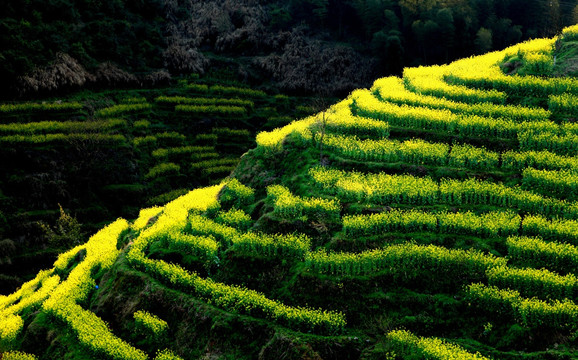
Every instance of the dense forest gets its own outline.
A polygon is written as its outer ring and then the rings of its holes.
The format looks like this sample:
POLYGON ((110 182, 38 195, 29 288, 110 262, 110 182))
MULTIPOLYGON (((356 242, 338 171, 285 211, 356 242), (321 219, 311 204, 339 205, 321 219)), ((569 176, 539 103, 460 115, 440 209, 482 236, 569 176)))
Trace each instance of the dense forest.
POLYGON ((526 39, 554 35, 564 26, 578 21, 578 6, 575 0, 399 0, 296 0, 286 1, 264 0, 204 0, 113 0, 101 2, 86 0, 4 0, 0 23, 0 77, 5 80, 4 95, 41 95, 51 91, 82 87, 155 84, 181 73, 201 73, 216 68, 228 68, 242 81, 255 85, 267 85, 291 92, 321 92, 346 93, 355 87, 366 86, 378 75, 399 74, 403 67, 424 64, 446 63, 457 58, 502 48, 526 39), (343 75, 338 80, 331 76, 337 72, 343 75))

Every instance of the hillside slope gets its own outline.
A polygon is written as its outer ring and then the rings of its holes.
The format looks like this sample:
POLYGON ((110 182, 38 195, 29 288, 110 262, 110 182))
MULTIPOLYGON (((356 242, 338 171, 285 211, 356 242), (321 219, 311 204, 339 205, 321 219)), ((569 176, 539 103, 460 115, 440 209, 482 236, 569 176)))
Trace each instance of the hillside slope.
POLYGON ((194 188, 218 183, 230 174, 239 161, 240 155, 255 146, 254 136, 259 130, 272 129, 316 112, 310 98, 268 94, 227 79, 225 73, 220 77, 201 76, 192 74, 169 86, 76 93, 69 96, 29 102, 0 103, 0 158, 12 160, 0 163, 0 294, 7 294, 34 277, 39 270, 51 266, 58 254, 84 242, 86 234, 90 234, 119 217, 134 219, 142 207, 165 204, 194 188), (78 221, 67 222, 66 213, 78 221))
MULTIPOLYGON (((578 324, 578 181, 577 168, 578 128, 575 123, 578 79, 504 74, 499 66, 516 54, 527 68, 543 74, 553 71, 554 39, 537 39, 503 50, 441 66, 404 69, 404 78, 380 78, 370 90, 356 90, 346 99, 319 114, 257 136, 257 147, 245 154, 229 179, 211 187, 196 189, 162 207, 143 209, 132 225, 122 218, 96 233, 88 242, 60 255, 53 268, 42 272, 12 295, 0 297, 0 346, 6 359, 198 359, 346 359, 578 359, 576 332, 578 324)), ((565 29, 563 43, 578 38, 577 26, 565 29)))

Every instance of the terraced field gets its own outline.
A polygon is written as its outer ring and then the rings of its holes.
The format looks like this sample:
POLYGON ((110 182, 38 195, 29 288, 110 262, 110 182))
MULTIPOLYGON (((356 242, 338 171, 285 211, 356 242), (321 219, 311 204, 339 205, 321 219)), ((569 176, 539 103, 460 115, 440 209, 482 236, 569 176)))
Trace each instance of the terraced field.
POLYGON ((83 92, 57 100, 0 104, 0 157, 7 160, 2 162, 0 176, 0 293, 11 292, 43 267, 49 267, 60 252, 82 242, 63 231, 47 240, 36 224, 39 220, 52 227, 59 214, 59 204, 80 222, 85 233, 93 233, 118 217, 135 218, 142 206, 162 205, 186 193, 191 189, 216 183, 230 174, 239 161, 240 155, 255 146, 254 136, 259 129, 276 127, 313 112, 308 106, 311 99, 269 94, 237 85, 219 85, 220 78, 205 76, 190 78, 170 87, 146 89, 83 92))
MULTIPOLYGON (((0 298, 2 349, 11 350, 4 358, 89 358, 140 359, 250 358, 269 359, 327 358, 398 359, 576 359, 578 319, 578 198, 576 157, 578 131, 573 113, 578 93, 578 79, 504 75, 499 66, 511 54, 522 54, 527 66, 546 71, 553 62, 554 39, 539 39, 486 55, 461 60, 445 66, 406 69, 403 78, 378 79, 370 90, 358 90, 324 112, 257 136, 257 147, 243 156, 230 178, 210 187, 196 189, 163 206, 144 209, 133 223, 120 219, 98 232, 88 242, 60 255, 53 268, 42 272, 13 295, 0 298)), ((212 105, 180 102, 175 111, 216 111, 212 105)), ((578 26, 564 30, 564 42, 578 40, 578 26)), ((228 104, 228 111, 237 112, 236 105, 228 104)))

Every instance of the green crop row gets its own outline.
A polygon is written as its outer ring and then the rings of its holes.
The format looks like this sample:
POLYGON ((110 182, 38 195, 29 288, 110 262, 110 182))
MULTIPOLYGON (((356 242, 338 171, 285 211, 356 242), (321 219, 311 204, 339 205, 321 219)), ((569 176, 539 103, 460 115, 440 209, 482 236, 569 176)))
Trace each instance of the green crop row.
POLYGON ((205 93, 209 92, 209 88, 208 85, 202 84, 196 84, 192 83, 194 84, 188 84, 187 83, 186 88, 196 93, 205 93))
POLYGON ((499 266, 505 266, 507 260, 490 255, 486 255, 478 251, 472 250, 467 251, 455 249, 449 249, 433 245, 401 244, 378 249, 370 250, 359 253, 328 253, 323 250, 309 253, 305 261, 308 271, 341 276, 362 276, 375 274, 379 272, 384 272, 395 276, 407 278, 418 278, 427 274, 431 274, 452 280, 473 281, 485 278, 487 269, 499 266))
POLYGON ((539 238, 531 237, 510 237, 507 241, 508 255, 513 262, 525 266, 542 267, 565 274, 570 273, 578 274, 578 248, 570 244, 554 242, 546 242, 539 238))
POLYGON ((45 134, 62 132, 66 133, 99 132, 104 132, 113 130, 124 129, 128 126, 126 120, 114 119, 109 120, 73 122, 52 121, 48 121, 24 123, 20 123, 0 124, 0 135, 21 134, 19 135, 41 133, 45 134))
POLYGON ((254 108, 254 102, 249 100, 241 99, 210 98, 193 98, 177 96, 160 96, 155 99, 155 102, 162 104, 202 105, 221 105, 236 106, 250 108, 254 108))
POLYGON ((239 231, 246 231, 252 226, 253 222, 250 216, 241 209, 232 208, 227 211, 219 211, 214 219, 216 223, 232 227, 239 231))
POLYGON ((176 164, 172 163, 163 163, 156 165, 150 169, 145 175, 145 179, 153 179, 162 176, 168 176, 175 175, 179 174, 180 170, 180 166, 176 164))
POLYGON ((532 168, 528 168, 523 171, 522 185, 525 189, 537 192, 546 196, 551 196, 559 198, 567 199, 570 201, 578 200, 578 173, 574 170, 564 170, 560 171, 554 170, 537 170, 532 168))
POLYGON ((523 76, 514 75, 510 76, 504 74, 492 73, 491 75, 480 72, 459 72, 446 76, 446 80, 451 83, 470 87, 502 91, 520 96, 537 96, 546 98, 550 95, 567 93, 578 94, 578 81, 569 77, 556 77, 545 79, 540 77, 527 75, 523 76))
POLYGON ((267 95, 264 91, 247 88, 232 87, 228 86, 216 85, 210 86, 210 92, 224 95, 235 96, 241 96, 254 97, 259 98, 267 96, 267 95))
POLYGON ((194 171, 198 171, 205 170, 209 168, 214 168, 223 166, 227 167, 228 171, 230 172, 232 168, 233 168, 239 163, 239 159, 235 158, 218 158, 216 159, 210 159, 197 162, 191 164, 191 169, 194 171))
POLYGON ((535 298, 529 299, 522 297, 518 291, 501 289, 493 286, 488 286, 477 283, 469 285, 466 289, 467 300, 482 310, 490 313, 494 316, 505 315, 513 316, 516 320, 525 326, 545 326, 555 328, 573 328, 577 325, 578 313, 578 307, 573 301, 566 299, 562 301, 557 300, 550 302, 543 301, 535 298))
MULTIPOLYGON (((469 169, 490 170, 502 168, 506 170, 514 170, 521 171, 528 167, 554 170, 571 169, 578 166, 578 161, 577 157, 562 156, 546 151, 525 151, 521 152, 511 151, 500 153, 467 144, 458 144, 450 146, 442 143, 431 143, 417 139, 408 140, 404 142, 392 140, 361 140, 353 136, 345 136, 326 134, 323 138, 324 147, 344 156, 363 161, 406 162, 417 164, 444 165, 469 169)), ((316 138, 319 142, 320 134, 316 138)))
POLYGON ((290 234, 285 235, 279 234, 261 234, 248 232, 237 234, 229 240, 231 243, 230 249, 242 253, 246 255, 259 256, 270 258, 278 258, 289 259, 287 258, 303 259, 310 250, 310 239, 304 235, 290 234))
POLYGON ((173 131, 173 132, 156 133, 155 136, 159 146, 164 147, 173 147, 184 146, 187 140, 186 136, 177 132, 173 131))
POLYGON ((169 239, 166 240, 168 249, 176 251, 182 254, 191 255, 201 258, 206 262, 214 260, 218 256, 219 244, 210 236, 195 236, 178 232, 172 232, 169 239))
POLYGON ((110 117, 117 116, 129 113, 143 113, 151 110, 152 105, 147 103, 135 103, 131 104, 119 104, 109 107, 98 110, 95 114, 96 116, 105 118, 110 117))
POLYGON ((273 206, 273 214, 281 218, 288 220, 292 220, 301 219, 306 221, 307 219, 316 220, 320 220, 339 221, 341 207, 338 201, 334 199, 330 200, 319 198, 303 198, 292 194, 289 189, 281 185, 274 185, 267 187, 267 197, 266 201, 273 206))
POLYGON ((377 214, 345 216, 343 220, 343 229, 346 235, 352 237, 378 235, 388 232, 401 231, 406 232, 419 232, 424 231, 444 233, 469 234, 488 237, 513 235, 518 233, 521 221, 520 216, 512 212, 506 211, 491 212, 478 215, 471 212, 459 213, 444 212, 438 213, 431 213, 415 210, 406 211, 398 210, 393 210, 377 214))
POLYGON ((310 169, 309 172, 315 183, 324 188, 337 195, 338 198, 345 202, 365 201, 383 203, 435 204, 438 200, 439 186, 435 181, 428 177, 424 178, 420 178, 409 175, 388 175, 384 174, 366 175, 356 172, 345 172, 340 170, 317 167, 310 169))
POLYGON ((254 200, 254 195, 255 191, 251 188, 240 183, 237 179, 233 178, 227 182, 224 186, 222 191, 220 194, 219 200, 223 206, 234 206, 238 208, 242 208, 243 206, 250 205, 254 200))
POLYGON ((518 139, 521 151, 541 151, 546 150, 561 155, 574 156, 578 151, 578 135, 573 133, 562 134, 558 135, 556 134, 536 133, 532 131, 528 131, 518 134, 518 139))
POLYGON ((324 146, 342 155, 363 161, 404 162, 415 164, 425 164, 442 166, 447 165, 458 167, 476 169, 494 169, 499 166, 500 154, 495 152, 489 151, 484 148, 478 148, 467 144, 450 146, 442 143, 431 143, 418 139, 413 139, 402 142, 391 140, 360 140, 355 137, 332 135, 328 134, 323 139, 324 146))
POLYGON ((488 269, 487 273, 489 285, 505 288, 516 289, 522 296, 529 297, 535 297, 550 300, 573 299, 578 293, 578 278, 572 274, 562 276, 556 273, 543 269, 526 268, 522 269, 503 266, 488 269))
POLYGON ((539 215, 528 215, 524 217, 522 225, 522 232, 526 235, 537 235, 549 240, 557 240, 570 243, 578 244, 578 221, 555 218, 551 221, 539 215))
POLYGON ((211 115, 238 116, 244 116, 247 112, 246 108, 237 106, 228 106, 206 105, 176 105, 174 111, 189 114, 199 114, 203 115, 207 114, 211 115))
POLYGON ((25 145, 31 146, 34 145, 49 145, 71 146, 78 142, 87 142, 96 143, 104 146, 121 147, 127 145, 127 139, 122 135, 114 135, 95 133, 79 133, 65 134, 60 133, 56 134, 17 135, 0 136, 0 143, 8 146, 25 145))
POLYGON ((153 151, 151 154, 154 158, 161 160, 167 160, 171 159, 185 155, 200 155, 206 153, 210 153, 215 151, 214 147, 208 146, 184 146, 180 147, 164 148, 159 148, 153 151))
POLYGON ((188 222, 185 231, 195 235, 206 236, 213 236, 223 244, 225 249, 230 249, 246 255, 253 255, 271 258, 277 258, 281 257, 303 259, 310 249, 310 239, 303 235, 290 234, 288 235, 254 233, 250 232, 242 233, 234 228, 211 220, 199 215, 192 215, 188 218, 188 222))
POLYGON ((373 138, 380 139, 389 137, 390 125, 386 122, 359 116, 354 116, 351 111, 352 99, 347 99, 332 106, 325 114, 325 121, 323 121, 323 113, 319 114, 315 117, 316 121, 311 126, 311 132, 322 132, 325 125, 325 132, 346 135, 354 135, 363 138, 373 138))
POLYGON ((549 96, 548 104, 550 111, 555 113, 559 113, 566 116, 574 117, 578 117, 578 96, 570 94, 563 94, 559 95, 553 95, 549 96))
POLYGON ((549 151, 522 151, 518 152, 514 151, 509 151, 502 154, 501 158, 502 162, 502 167, 511 169, 522 170, 528 167, 532 167, 537 169, 552 170, 557 170, 578 168, 578 158, 573 156, 561 156, 549 151))
MULTIPOLYGON (((418 139, 413 139, 402 142, 394 140, 360 140, 353 136, 345 136, 326 134, 322 139, 324 147, 333 150, 339 154, 359 160, 368 161, 397 162, 402 161, 417 164, 446 165, 449 151, 449 147, 447 144, 431 143, 418 139)), ((319 134, 316 140, 321 141, 319 134)))
POLYGON ((409 204, 434 204, 441 203, 455 205, 491 205, 517 209, 532 213, 538 213, 553 216, 562 216, 572 219, 578 217, 578 207, 576 203, 543 197, 534 193, 523 190, 518 187, 510 187, 500 184, 474 179, 461 180, 443 179, 439 184, 428 177, 421 178, 408 175, 366 174, 317 167, 310 169, 309 174, 317 185, 329 191, 343 201, 348 202, 364 201, 382 204, 400 203, 409 204))
POLYGON ((55 103, 31 103, 9 104, 0 104, 0 115, 6 115, 14 113, 18 113, 47 112, 75 112, 80 110, 84 107, 81 103, 75 102, 59 102, 55 103))

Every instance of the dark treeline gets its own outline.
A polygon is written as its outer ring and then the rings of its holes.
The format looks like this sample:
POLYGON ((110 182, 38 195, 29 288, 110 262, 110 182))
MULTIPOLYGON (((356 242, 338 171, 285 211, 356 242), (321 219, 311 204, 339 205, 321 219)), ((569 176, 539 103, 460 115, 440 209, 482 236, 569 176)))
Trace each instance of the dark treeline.
MULTIPOLYGON (((132 74, 167 69, 173 73, 192 71, 201 72, 216 64, 207 60, 207 54, 225 55, 234 59, 239 55, 253 57, 277 54, 277 58, 251 62, 250 69, 243 69, 242 73, 251 75, 251 69, 263 72, 266 79, 274 79, 282 89, 315 92, 316 88, 309 83, 286 78, 285 74, 275 74, 272 68, 291 73, 292 56, 309 58, 310 73, 341 73, 348 79, 347 66, 358 69, 367 81, 378 75, 398 74, 404 66, 447 62, 457 58, 504 47, 526 39, 554 35, 563 27, 578 22, 577 0, 292 0, 288 1, 268 0, 201 0, 115 0, 103 1, 81 0, 5 0, 0 21, 0 77, 8 84, 16 84, 20 76, 30 74, 41 80, 48 76, 37 72, 59 58, 58 53, 67 54, 89 72, 87 79, 98 72, 103 63, 111 63, 132 74), (325 48, 347 48, 349 52, 314 51, 319 45, 325 48), (340 57, 333 70, 327 68, 327 58, 340 57), (360 63, 352 58, 362 58, 367 61, 360 63), (309 53, 300 48, 312 49, 309 53)), ((75 64, 66 63, 48 77, 61 77, 65 71, 74 72, 75 64)), ((364 85, 346 80, 335 89, 342 90, 349 86, 364 85)), ((30 88, 37 91, 42 81, 35 81, 30 88)), ((81 85, 85 82, 76 80, 65 84, 81 85)), ((293 77, 310 77, 297 71, 293 77)), ((299 63, 295 67, 304 68, 305 64, 299 63)), ((57 84, 46 89, 59 88, 57 84)))
POLYGON ((430 64, 448 62, 454 59, 505 47, 530 38, 554 36, 563 27, 578 22, 578 8, 574 0, 399 0, 293 0, 281 7, 276 1, 271 6, 272 23, 284 27, 303 22, 313 29, 328 30, 336 40, 352 42, 358 40, 382 62, 382 72, 399 72, 402 65, 430 64))

